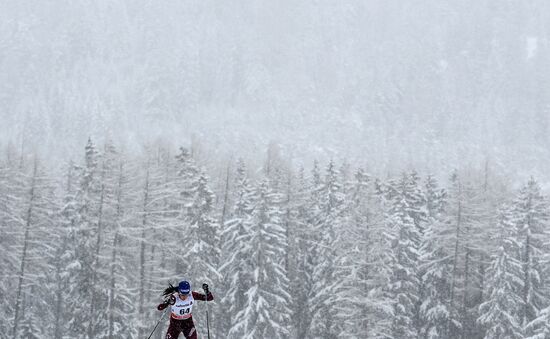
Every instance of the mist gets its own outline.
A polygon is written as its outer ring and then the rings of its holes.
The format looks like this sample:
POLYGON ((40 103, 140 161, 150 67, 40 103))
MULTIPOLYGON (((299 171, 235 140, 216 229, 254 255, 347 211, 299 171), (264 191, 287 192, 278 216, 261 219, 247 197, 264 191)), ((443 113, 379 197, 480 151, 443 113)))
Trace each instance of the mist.
POLYGON ((98 140, 111 140, 131 151, 140 151, 145 144, 161 140, 179 147, 198 140, 211 156, 241 156, 261 162, 270 143, 279 145, 285 157, 307 165, 314 159, 335 159, 359 162, 381 173, 414 167, 434 173, 467 166, 481 166, 488 160, 497 171, 523 176, 535 175, 548 180, 550 96, 549 41, 550 5, 544 1, 417 1, 408 4, 401 1, 241 1, 237 2, 201 1, 21 1, 0 3, 0 124, 3 128, 0 143, 58 158, 76 156, 90 136, 98 140))
POLYGON ((0 1, 0 338, 110 339, 177 338, 180 330, 220 339, 393 339, 410 338, 437 339, 548 338, 550 331, 550 199, 546 194, 550 187, 550 1, 505 0, 344 0, 253 0, 231 1, 75 0, 0 1))

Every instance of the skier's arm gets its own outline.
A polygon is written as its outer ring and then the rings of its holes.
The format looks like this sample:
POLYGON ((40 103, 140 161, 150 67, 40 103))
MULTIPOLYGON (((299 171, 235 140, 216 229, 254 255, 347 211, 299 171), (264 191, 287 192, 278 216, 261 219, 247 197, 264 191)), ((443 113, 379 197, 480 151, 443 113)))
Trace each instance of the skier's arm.
POLYGON ((214 298, 211 292, 208 292, 207 296, 205 296, 205 294, 194 291, 192 293, 194 299, 199 300, 205 301, 210 301, 214 299, 214 298))
POLYGON ((173 295, 169 295, 171 296, 162 303, 157 306, 157 308, 159 311, 163 310, 169 305, 174 305, 176 300, 174 296, 173 295))

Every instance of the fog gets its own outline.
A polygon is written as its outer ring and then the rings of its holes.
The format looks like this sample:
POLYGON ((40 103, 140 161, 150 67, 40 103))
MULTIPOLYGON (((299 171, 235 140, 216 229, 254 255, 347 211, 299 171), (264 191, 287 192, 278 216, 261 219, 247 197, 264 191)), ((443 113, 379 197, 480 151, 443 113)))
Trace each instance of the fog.
POLYGON ((442 338, 548 338, 550 319, 550 173, 550 0, 239 0, 154 0, 0 0, 0 306, 0 338, 146 338, 177 338, 180 330, 219 339, 442 338), (193 301, 206 299, 210 290, 215 296, 211 303, 198 302, 191 318, 193 301), (183 291, 172 287, 185 280, 183 291))
POLYGON ((441 1, 287 1, 142 1, 5 1, 0 1, 0 145, 43 154, 52 159, 79 157, 88 137, 101 141, 109 138, 129 151, 138 151, 146 144, 160 141, 174 146, 198 143, 208 156, 239 156, 262 162, 269 144, 279 146, 283 155, 294 162, 308 164, 314 159, 348 161, 366 166, 374 172, 396 171, 413 166, 423 171, 447 173, 454 168, 490 164, 495 170, 519 177, 534 175, 544 182, 549 181, 550 58, 549 43, 550 2, 544 1, 483 0, 441 1))

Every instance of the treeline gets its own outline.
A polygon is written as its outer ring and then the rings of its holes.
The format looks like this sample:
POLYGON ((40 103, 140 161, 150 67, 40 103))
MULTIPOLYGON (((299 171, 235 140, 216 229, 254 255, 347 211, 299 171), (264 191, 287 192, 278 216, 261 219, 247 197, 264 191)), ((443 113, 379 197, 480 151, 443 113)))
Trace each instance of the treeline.
MULTIPOLYGON (((146 338, 161 314, 155 308, 164 287, 185 278, 197 289, 203 281, 209 283, 217 300, 209 305, 212 338, 233 338, 549 338, 550 328, 549 204, 534 178, 516 192, 486 172, 478 176, 455 172, 443 183, 412 171, 390 178, 374 178, 361 168, 331 162, 306 170, 270 160, 262 172, 248 170, 242 159, 229 164, 225 175, 212 182, 187 148, 181 148, 174 154, 161 146, 140 156, 126 156, 109 143, 100 147, 89 141, 85 148, 83 162, 71 163, 62 178, 56 176, 37 158, 31 161, 7 151, 0 163, 0 338, 146 338)), ((199 334, 205 332, 205 304, 198 303, 194 311, 199 334)), ((154 338, 163 338, 166 325, 164 321, 154 338)))

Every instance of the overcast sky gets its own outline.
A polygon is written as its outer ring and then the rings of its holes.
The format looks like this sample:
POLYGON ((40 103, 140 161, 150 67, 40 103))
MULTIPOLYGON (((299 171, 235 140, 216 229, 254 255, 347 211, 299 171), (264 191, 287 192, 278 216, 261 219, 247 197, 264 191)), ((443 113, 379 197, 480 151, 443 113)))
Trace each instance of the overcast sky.
POLYGON ((89 135, 100 141, 109 138, 131 151, 139 151, 144 143, 159 139, 174 145, 187 144, 194 138, 211 154, 234 154, 262 160, 269 142, 279 144, 284 155, 301 164, 314 159, 344 159, 380 171, 414 167, 433 172, 444 172, 459 166, 479 166, 488 158, 496 169, 524 176, 533 174, 549 182, 550 158, 550 2, 542 0, 422 0, 292 1, 288 0, 198 1, 95 0, 83 1, 56 0, 24 1, 0 0, 0 142, 5 147, 9 142, 56 157, 79 155, 89 135))

